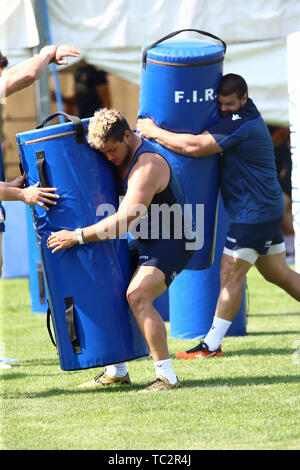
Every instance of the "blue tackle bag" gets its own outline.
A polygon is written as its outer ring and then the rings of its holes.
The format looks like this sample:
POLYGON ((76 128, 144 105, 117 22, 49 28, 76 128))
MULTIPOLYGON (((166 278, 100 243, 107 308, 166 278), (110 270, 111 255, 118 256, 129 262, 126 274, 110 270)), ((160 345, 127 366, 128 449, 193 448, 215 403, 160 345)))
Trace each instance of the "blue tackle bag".
POLYGON ((46 242, 51 233, 64 229, 70 230, 95 224, 108 215, 102 208, 111 207, 118 208, 118 192, 113 168, 103 155, 89 146, 86 137, 89 119, 80 120, 78 117, 59 112, 48 117, 34 130, 16 135, 21 162, 27 177, 28 186, 39 182, 44 187, 55 187, 60 197, 56 206, 49 205, 48 211, 38 206, 32 206, 32 216, 44 277, 61 370, 75 370, 96 367, 131 360, 148 355, 149 351, 126 300, 126 292, 132 273, 127 240, 118 238, 107 241, 87 243, 53 253, 47 247, 46 242), (43 127, 49 121, 61 113, 69 122, 43 127))

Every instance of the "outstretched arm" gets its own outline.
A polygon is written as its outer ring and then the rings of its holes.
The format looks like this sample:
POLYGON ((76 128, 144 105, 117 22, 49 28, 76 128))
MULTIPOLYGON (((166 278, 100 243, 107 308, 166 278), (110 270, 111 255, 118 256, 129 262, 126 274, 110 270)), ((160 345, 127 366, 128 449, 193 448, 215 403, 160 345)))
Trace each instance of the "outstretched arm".
POLYGON ((25 175, 17 178, 11 183, 0 182, 0 201, 21 201, 30 205, 39 205, 48 211, 46 204, 56 205, 55 199, 59 199, 59 195, 53 194, 56 190, 56 188, 40 188, 38 183, 34 186, 24 187, 25 179, 25 175))
POLYGON ((68 63, 65 57, 77 57, 80 52, 77 48, 71 45, 64 45, 58 46, 53 45, 49 46, 46 46, 35 56, 7 70, 6 76, 2 78, 4 91, 2 91, 3 96, 8 96, 15 92, 24 88, 32 84, 33 82, 41 77, 50 63, 55 63, 59 65, 64 65, 68 63))
MULTIPOLYGON (((137 222, 140 217, 145 213, 153 198, 154 194, 162 189, 164 184, 164 179, 168 182, 169 174, 169 168, 166 176, 166 163, 159 160, 153 163, 151 153, 149 156, 145 156, 142 163, 137 163, 136 168, 132 171, 128 181, 128 189, 117 212, 109 216, 97 223, 88 227, 83 228, 82 233, 82 238, 84 242, 89 242, 104 241, 118 237, 130 229, 130 225, 137 222)), ((79 242, 75 231, 63 230, 51 234, 47 241, 47 246, 54 253, 59 250, 72 247, 79 242)))
POLYGON ((206 131, 198 135, 183 133, 174 133, 158 127, 151 119, 146 118, 137 120, 137 131, 139 131, 141 135, 147 138, 156 140, 161 145, 177 153, 195 158, 222 152, 222 148, 217 143, 211 134, 206 131))

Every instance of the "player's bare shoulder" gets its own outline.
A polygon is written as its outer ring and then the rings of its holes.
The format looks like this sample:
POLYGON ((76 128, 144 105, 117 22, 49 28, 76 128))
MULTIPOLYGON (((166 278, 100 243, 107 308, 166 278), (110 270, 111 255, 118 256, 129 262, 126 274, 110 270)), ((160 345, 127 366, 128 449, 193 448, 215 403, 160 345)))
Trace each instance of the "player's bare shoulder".
POLYGON ((170 177, 170 168, 166 160, 160 154, 150 152, 146 152, 141 154, 136 163, 133 167, 130 175, 129 179, 138 177, 146 180, 154 182, 160 188, 164 188, 168 184, 170 177))
POLYGON ((165 158, 159 154, 158 153, 150 152, 146 152, 142 154, 141 155, 137 162, 136 166, 139 167, 149 167, 153 168, 153 170, 161 171, 165 171, 169 172, 169 166, 165 158))

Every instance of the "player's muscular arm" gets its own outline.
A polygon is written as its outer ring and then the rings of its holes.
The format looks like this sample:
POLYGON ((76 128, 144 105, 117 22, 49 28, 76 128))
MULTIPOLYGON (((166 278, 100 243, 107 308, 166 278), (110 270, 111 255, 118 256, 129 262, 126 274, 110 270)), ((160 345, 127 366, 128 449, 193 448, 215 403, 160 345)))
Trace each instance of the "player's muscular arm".
MULTIPOLYGON (((86 227, 82 231, 82 237, 84 242, 88 242, 103 241, 115 238, 127 232, 130 224, 137 221, 146 211, 156 193, 162 191, 168 183, 169 177, 169 168, 165 160, 160 157, 153 154, 147 154, 136 163, 130 174, 128 181, 128 189, 117 212, 112 215, 107 217, 96 224, 86 227)), ((63 230, 51 234, 47 241, 47 246, 53 253, 62 249, 71 247, 78 243, 78 239, 74 231, 63 230)))
POLYGON ((137 129, 141 135, 147 138, 156 140, 160 144, 169 149, 179 154, 197 158, 208 155, 222 152, 222 148, 218 144, 210 133, 206 131, 198 135, 183 133, 176 133, 168 131, 159 127, 149 118, 137 120, 137 129))

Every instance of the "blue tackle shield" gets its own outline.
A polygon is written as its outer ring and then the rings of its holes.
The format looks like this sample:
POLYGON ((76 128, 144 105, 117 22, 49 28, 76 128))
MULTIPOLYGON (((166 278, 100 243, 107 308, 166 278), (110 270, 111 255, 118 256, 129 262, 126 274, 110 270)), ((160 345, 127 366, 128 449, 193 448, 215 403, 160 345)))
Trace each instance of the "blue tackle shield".
POLYGON ((43 122, 38 129, 17 135, 21 163, 26 174, 28 186, 39 182, 44 187, 55 187, 60 197, 56 206, 49 206, 49 212, 38 206, 32 207, 33 222, 42 266, 60 364, 63 370, 75 370, 101 366, 131 360, 148 355, 148 349, 126 300, 126 291, 132 275, 127 239, 117 239, 88 243, 53 253, 45 246, 50 233, 65 229, 69 230, 92 225, 98 222, 118 207, 118 193, 113 169, 104 156, 89 146, 86 139, 89 119, 81 119, 61 113, 55 113, 43 122), (42 126, 58 114, 63 114, 72 121, 47 127, 42 126))

